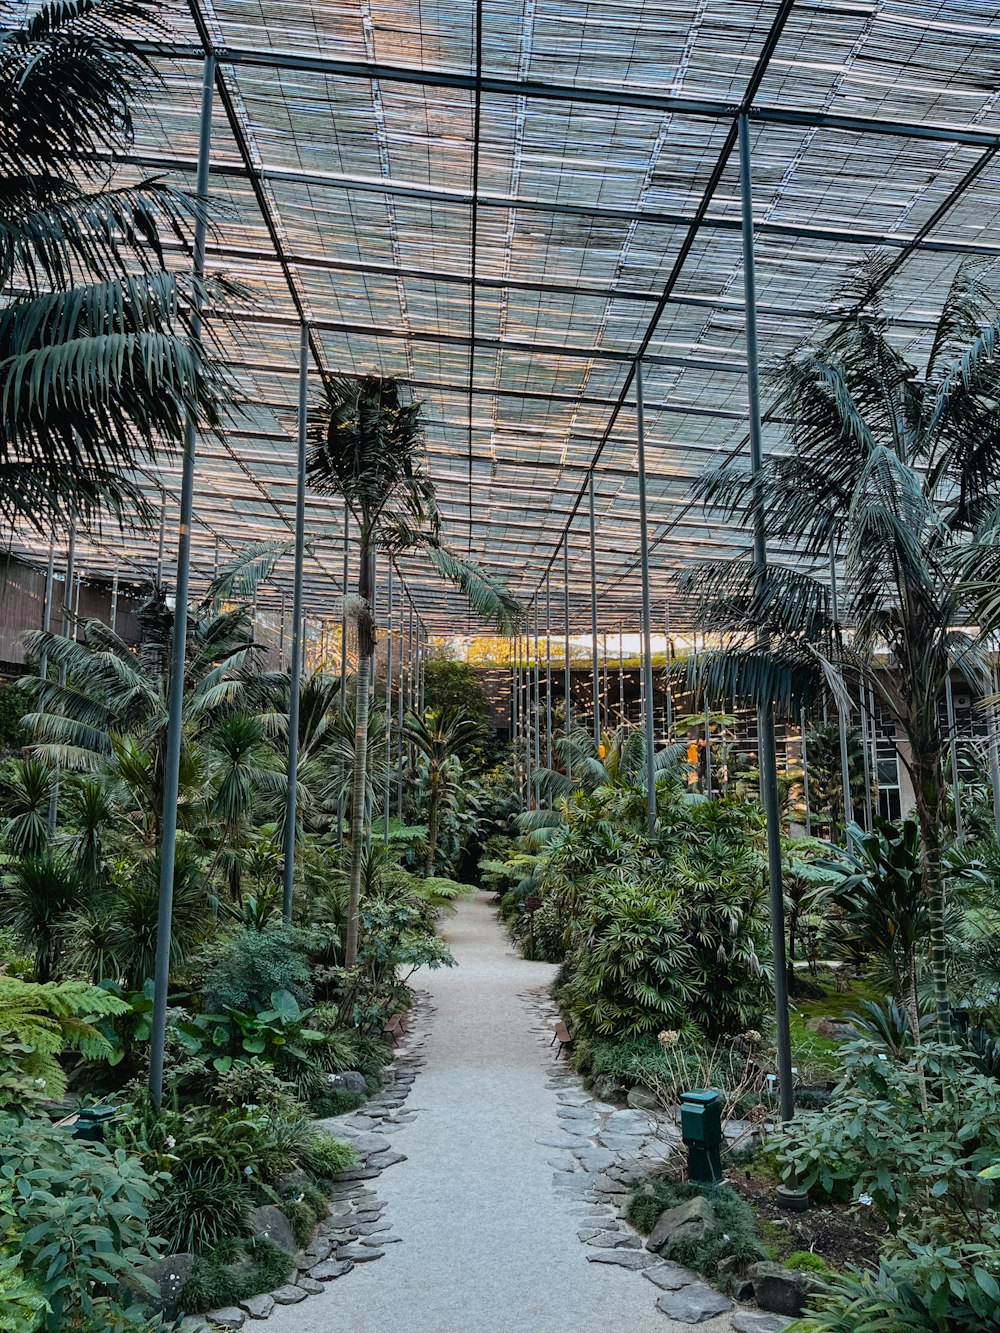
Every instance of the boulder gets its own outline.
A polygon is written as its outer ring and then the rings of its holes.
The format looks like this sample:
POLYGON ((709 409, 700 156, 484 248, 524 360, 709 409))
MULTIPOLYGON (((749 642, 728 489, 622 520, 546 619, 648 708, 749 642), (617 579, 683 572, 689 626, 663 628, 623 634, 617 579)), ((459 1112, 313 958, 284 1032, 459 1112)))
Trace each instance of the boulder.
POLYGON ((298 1247, 291 1224, 279 1208, 274 1205, 266 1204, 251 1209, 247 1215, 247 1225, 251 1235, 270 1241, 286 1253, 295 1256, 298 1252, 298 1247))
POLYGON ((762 1310, 794 1318, 800 1316, 808 1298, 823 1286, 814 1274, 787 1269, 776 1263, 765 1261, 751 1265, 748 1275, 754 1286, 754 1298, 762 1310))
POLYGON ((656 1306, 658 1310, 672 1319, 685 1323, 694 1324, 700 1323, 732 1309, 733 1305, 732 1301, 721 1293, 701 1283, 694 1283, 672 1292, 666 1292, 657 1299, 656 1306))
POLYGON ((646 1247, 650 1252, 666 1255, 672 1246, 682 1240, 701 1240, 717 1227, 717 1218, 711 1203, 702 1196, 698 1195, 684 1203, 662 1213, 647 1240, 646 1247))
POLYGON ((338 1074, 331 1074, 327 1076, 328 1085, 332 1090, 358 1094, 367 1095, 369 1088, 365 1077, 358 1071, 345 1071, 338 1074))
POLYGON ((179 1252, 161 1257, 146 1266, 144 1270, 145 1275, 155 1283, 157 1288, 157 1295, 147 1298, 152 1312, 172 1319, 178 1312, 178 1302, 181 1289, 191 1273, 195 1262, 194 1253, 179 1252))
POLYGON ((628 1092, 627 1103, 630 1108, 646 1111, 657 1111, 658 1103, 656 1096, 646 1088, 640 1087, 634 1087, 628 1092))

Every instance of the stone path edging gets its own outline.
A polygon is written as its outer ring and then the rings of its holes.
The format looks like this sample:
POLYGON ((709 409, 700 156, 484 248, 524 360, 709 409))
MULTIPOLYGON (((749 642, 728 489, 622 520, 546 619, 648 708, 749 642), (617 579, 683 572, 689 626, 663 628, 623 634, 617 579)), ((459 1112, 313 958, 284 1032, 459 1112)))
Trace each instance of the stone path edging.
MULTIPOLYGON (((241 1329, 247 1321, 267 1320, 278 1306, 296 1304, 322 1292, 327 1284, 349 1274, 356 1266, 384 1258, 387 1246, 402 1242, 383 1216, 386 1205, 380 1201, 373 1184, 383 1171, 407 1159, 394 1149, 387 1130, 410 1123, 418 1113, 405 1107, 406 1100, 424 1060, 423 1052, 434 1010, 426 993, 415 991, 408 1032, 398 1042, 386 1085, 359 1108, 345 1115, 318 1120, 316 1126, 353 1145, 360 1161, 357 1166, 339 1176, 332 1191, 326 1219, 321 1221, 313 1238, 296 1259, 297 1273, 275 1291, 241 1300, 238 1307, 215 1310, 204 1316, 210 1326, 222 1329, 241 1329)), ((205 1326, 203 1321, 192 1321, 192 1332, 205 1326)))
MULTIPOLYGON (((632 1187, 657 1171, 680 1148, 680 1135, 675 1119, 669 1115, 633 1108, 621 1109, 593 1097, 567 1059, 559 1056, 554 1045, 547 1085, 556 1091, 560 1129, 557 1134, 536 1138, 538 1144, 558 1150, 549 1158, 555 1190, 573 1201, 581 1215, 578 1238, 587 1248, 587 1258, 590 1263, 611 1264, 639 1273, 661 1292, 654 1302, 657 1310, 678 1322, 696 1324, 731 1311, 733 1333, 756 1328, 762 1333, 777 1333, 792 1323, 738 1307, 734 1301, 703 1281, 700 1275, 644 1249, 644 1238, 618 1211, 632 1187)), ((520 992, 519 997, 533 1016, 532 1030, 540 1041, 551 1042, 553 1029, 562 1016, 547 987, 520 992)))

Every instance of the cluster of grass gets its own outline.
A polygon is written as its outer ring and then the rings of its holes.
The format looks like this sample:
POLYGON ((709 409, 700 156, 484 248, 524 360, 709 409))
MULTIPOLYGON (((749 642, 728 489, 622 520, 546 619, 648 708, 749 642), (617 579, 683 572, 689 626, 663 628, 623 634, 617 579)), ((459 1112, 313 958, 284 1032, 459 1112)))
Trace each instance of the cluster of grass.
POLYGON ((181 1308, 191 1310, 211 1310, 236 1303, 251 1296, 271 1291, 285 1283, 294 1270, 294 1259, 270 1241, 262 1238, 224 1240, 210 1252, 197 1258, 191 1274, 181 1290, 179 1302, 181 1308))
POLYGON ((664 1257, 692 1269, 725 1290, 753 1263, 768 1257, 758 1238, 753 1212, 747 1203, 726 1186, 706 1186, 688 1182, 678 1182, 659 1177, 645 1183, 631 1195, 626 1206, 625 1215, 641 1232, 651 1231, 662 1213, 700 1195, 710 1201, 718 1223, 709 1234, 700 1239, 682 1239, 675 1242, 664 1253, 664 1257))

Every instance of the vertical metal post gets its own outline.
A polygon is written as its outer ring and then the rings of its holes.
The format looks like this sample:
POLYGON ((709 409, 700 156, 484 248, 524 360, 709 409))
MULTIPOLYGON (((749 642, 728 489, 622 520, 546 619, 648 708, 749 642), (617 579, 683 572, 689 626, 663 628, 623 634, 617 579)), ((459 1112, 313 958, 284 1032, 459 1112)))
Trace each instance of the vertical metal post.
POLYGON ((625 703, 625 687, 623 641, 623 627, 620 622, 618 632, 618 660, 619 696, 619 717, 621 725, 625 725, 627 721, 625 703))
POLYGON ((803 780, 803 790, 805 813, 805 827, 806 837, 811 836, 811 810, 809 780, 807 742, 806 717, 806 711, 803 705, 800 709, 800 746, 803 780))
MULTIPOLYGON (((794 1110, 788 1006, 780 819, 776 769, 773 700, 762 700, 758 714, 761 777, 767 828, 768 874, 775 982, 777 1066, 781 1120, 791 1120, 794 1110)), ((763 454, 757 336, 753 210, 749 128, 747 112, 741 112, 738 121, 742 238, 744 281, 751 474, 759 490, 763 463, 763 454)), ((767 560, 765 518, 761 504, 755 506, 753 526, 754 566, 759 580, 766 578, 767 560)), ((766 633, 758 636, 761 648, 770 648, 766 633)), ((795 1191, 795 1181, 790 1181, 790 1188, 795 1191)))
MULTIPOLYGON (((50 540, 47 564, 43 608, 43 628, 47 634, 51 632, 52 610, 54 586, 54 540, 50 540)), ((48 654, 44 652, 40 656, 39 669, 39 678, 43 680, 47 678, 48 668, 48 654)))
POLYGON ((392 733, 392 705, 393 655, 392 626, 393 604, 393 566, 391 556, 387 556, 387 598, 386 643, 385 718, 385 779, 384 802, 384 846, 389 847, 389 833, 391 794, 391 769, 390 764, 392 733))
MULTIPOLYGON (((564 736, 569 737, 572 723, 571 710, 572 698, 570 639, 569 567, 568 532, 564 534, 563 545, 564 656, 564 736)), ((567 777, 571 777, 571 762, 567 753, 566 766, 567 777)))
MULTIPOLYGON (((161 1100, 171 944, 178 797, 182 736, 191 536, 197 422, 189 411, 185 426, 180 503, 174 622, 169 685, 159 897, 150 1060, 149 1087, 155 1106, 161 1100)), ((200 279, 204 272, 213 90, 216 64, 214 53, 205 57, 201 99, 196 194, 202 210, 195 224, 194 249, 194 274, 200 279)), ((191 319, 192 338, 197 342, 201 332, 201 304, 196 292, 191 319)))
MULTIPOLYGON (((61 635, 65 638, 70 636, 75 580, 75 563, 77 528, 75 516, 70 524, 62 598, 61 635)), ((59 766, 57 761, 55 768, 54 780, 50 793, 47 823, 49 840, 55 837, 58 815, 59 791, 59 766)), ((58 672, 58 682, 61 688, 66 684, 66 669, 63 665, 58 672)))
POLYGON ((349 592, 348 584, 349 578, 349 535, 350 513, 349 505, 345 499, 344 508, 344 525, 342 571, 342 606, 341 629, 340 680, 340 690, 341 708, 345 706, 347 691, 348 639, 348 626, 347 603, 349 592))
POLYGON ((166 490, 161 486, 161 499, 155 580, 157 588, 162 587, 163 577, 166 512, 166 490))
POLYGON ((669 603, 665 603, 664 612, 666 676, 665 682, 667 731, 669 740, 673 732, 674 717, 672 695, 672 670, 673 652, 670 628, 670 622, 669 603))
MULTIPOLYGON (((1000 717, 996 706, 991 706, 989 713, 989 746, 994 826, 996 835, 1000 840, 1000 717)), ((997 673, 995 665, 991 669, 991 687, 994 694, 998 691, 997 673)))
POLYGON ((303 579, 304 560, 308 369, 309 343, 307 326, 303 324, 300 332, 297 456, 293 591, 293 633, 291 652, 288 727, 287 785, 284 837, 283 894, 283 915, 286 923, 292 920, 294 868, 297 814, 297 782, 302 655, 303 579))
POLYGON ((599 747, 601 742, 601 717, 598 681, 599 660, 598 651, 595 519, 594 474, 591 470, 588 481, 589 523, 590 590, 593 685, 593 721, 595 745, 599 747))
MULTIPOLYGON (((553 766, 553 759, 552 742, 553 738, 552 725, 552 669, 551 646, 551 601, 550 576, 546 573, 545 596, 546 618, 545 627, 546 649, 546 766, 550 771, 553 766)), ((549 804, 551 809, 551 798, 549 804)))
POLYGON ((118 606, 119 596, 119 562, 116 556, 113 573, 110 614, 110 626, 112 633, 116 633, 117 629, 118 606))
POLYGON ((533 803, 533 790, 534 784, 532 762, 532 721, 530 679, 531 675, 530 640, 527 623, 522 641, 523 647, 524 666, 522 672, 523 708, 522 716, 524 724, 525 795, 526 807, 531 810, 533 803))
POLYGON ((644 716, 647 794, 648 833, 653 836, 656 824, 656 805, 654 715, 648 534, 647 497, 645 462, 643 375, 641 358, 635 364, 636 407, 637 411, 637 452, 640 530, 641 600, 642 619, 644 716))
POLYGON ((713 782, 711 748, 711 733, 710 710, 708 701, 706 698, 704 712, 705 765, 706 795, 710 798, 714 796, 713 787, 713 782))
POLYGON ((945 679, 945 695, 949 744, 949 754, 956 834, 959 843, 964 842, 964 822, 961 806, 961 784, 958 769, 958 756, 956 722, 950 668, 950 663, 945 679))
POLYGON ((404 675, 407 665, 403 641, 403 619, 401 614, 400 619, 400 648, 397 687, 397 720, 396 741, 397 755, 396 778, 396 805, 397 817, 402 821, 403 813, 403 781, 404 749, 403 733, 404 713, 404 675))
MULTIPOLYGON (((853 821, 853 802, 851 793, 848 736, 849 712, 846 703, 838 701, 837 707, 843 806, 845 826, 853 821)), ((840 632, 839 620, 838 587, 835 550, 831 540, 829 561, 831 596, 831 615, 838 632, 840 632)))
POLYGON ((860 696, 859 700, 864 790, 863 799, 865 827, 869 831, 873 828, 872 819, 872 806, 871 793, 872 779, 870 763, 869 720, 868 718, 865 683, 863 679, 859 683, 860 696))
POLYGON ((279 632, 278 654, 279 656, 279 671, 284 671, 285 665, 285 641, 286 619, 286 592, 284 587, 282 587, 280 593, 279 632))
POLYGON ((537 786, 537 774, 541 767, 541 722, 540 672, 539 621, 539 610, 537 599, 534 604, 533 615, 534 660, 533 679, 533 715, 534 719, 533 736, 534 740, 533 751, 534 766, 537 786))

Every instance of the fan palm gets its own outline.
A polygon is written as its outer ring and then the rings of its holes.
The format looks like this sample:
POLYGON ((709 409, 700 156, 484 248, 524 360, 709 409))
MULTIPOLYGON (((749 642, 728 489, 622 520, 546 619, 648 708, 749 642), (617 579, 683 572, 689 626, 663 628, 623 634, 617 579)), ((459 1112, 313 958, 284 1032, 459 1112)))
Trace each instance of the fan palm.
POLYGON ((405 721, 403 733, 425 762, 424 789, 426 798, 428 831, 425 846, 425 875, 432 876, 435 872, 438 839, 442 815, 457 795, 461 785, 462 765, 458 756, 462 748, 481 735, 481 724, 458 711, 430 711, 423 717, 412 715, 405 721))
POLYGON ((375 375, 359 379, 329 378, 324 384, 325 402, 312 418, 308 471, 311 484, 320 493, 343 496, 357 524, 359 556, 358 597, 350 612, 356 626, 358 645, 355 702, 355 744, 350 842, 351 872, 345 964, 352 968, 357 961, 362 855, 367 833, 364 818, 370 687, 376 631, 372 608, 374 554, 381 549, 391 558, 409 550, 423 552, 440 575, 460 587, 475 610, 504 630, 514 626, 520 607, 495 577, 448 551, 442 542, 433 484, 424 469, 422 455, 423 435, 419 404, 404 402, 396 380, 375 375))
POLYGON ((192 325, 208 291, 203 283, 171 273, 165 268, 163 240, 167 235, 187 247, 197 208, 187 196, 154 179, 121 184, 107 159, 128 149, 134 136, 131 106, 150 97, 158 78, 140 39, 156 36, 158 0, 53 0, 24 8, 21 21, 0 31, 0 287, 6 295, 0 306, 0 513, 42 527, 106 507, 119 514, 143 500, 129 473, 138 453, 149 455, 163 442, 180 442, 187 414, 193 410, 209 428, 219 425, 225 394, 225 381, 192 325))
POLYGON ((972 546, 996 538, 1000 486, 1000 313, 968 269, 959 271, 942 307, 925 363, 919 372, 894 342, 883 296, 881 260, 865 265, 849 292, 850 304, 832 313, 824 337, 791 357, 781 372, 776 416, 788 423, 788 451, 769 457, 757 482, 729 463, 702 480, 701 495, 709 507, 748 522, 760 518, 771 550, 787 553, 787 562, 759 573, 747 559, 706 563, 687 577, 700 626, 724 636, 725 646, 699 655, 691 676, 710 696, 744 703, 807 706, 825 687, 846 701, 846 682, 857 681, 874 690, 908 744, 900 754, 911 775, 923 853, 922 887, 928 910, 937 1016, 941 1033, 949 1029, 942 857, 944 734, 938 706, 948 672, 956 665, 980 697, 990 684, 981 636, 963 628, 975 623, 973 598, 955 566, 972 546), (832 559, 839 561, 843 624, 834 619, 825 569, 832 559))

